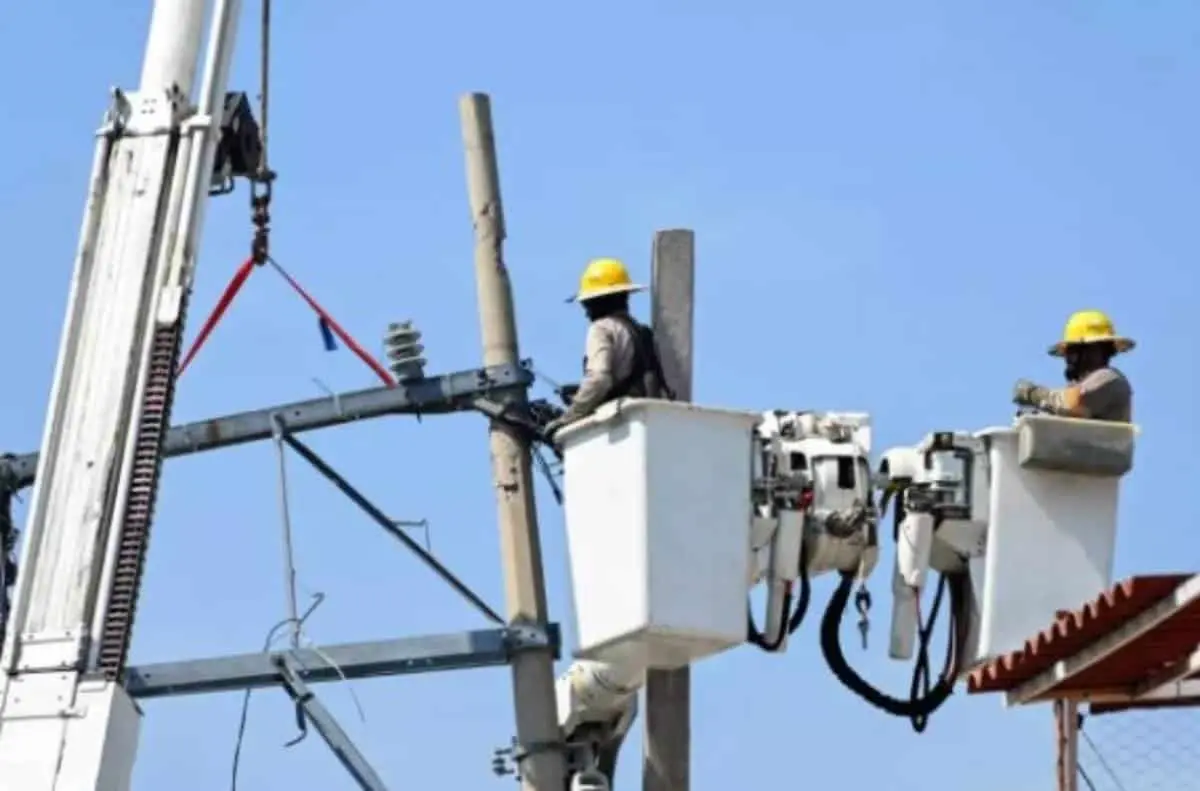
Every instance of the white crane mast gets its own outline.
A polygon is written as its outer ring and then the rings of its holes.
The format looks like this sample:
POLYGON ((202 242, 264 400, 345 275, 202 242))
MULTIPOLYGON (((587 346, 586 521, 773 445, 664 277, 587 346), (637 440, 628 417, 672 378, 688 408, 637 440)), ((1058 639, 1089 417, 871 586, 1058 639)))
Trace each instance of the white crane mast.
POLYGON ((198 56, 204 37, 205 0, 155 0, 139 89, 132 93, 117 91, 99 133, 20 566, 0 667, 0 784, 21 791, 123 791, 129 788, 141 714, 120 684, 129 646, 161 462, 161 445, 168 423, 186 304, 193 275, 240 6, 239 0, 216 0, 198 100, 192 101, 198 56))

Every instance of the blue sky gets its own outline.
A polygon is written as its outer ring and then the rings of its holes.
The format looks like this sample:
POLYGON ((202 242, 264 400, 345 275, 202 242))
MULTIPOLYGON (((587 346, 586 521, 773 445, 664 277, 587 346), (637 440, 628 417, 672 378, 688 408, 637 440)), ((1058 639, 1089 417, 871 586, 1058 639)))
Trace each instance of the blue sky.
MULTIPOLYGON (((643 277, 655 228, 694 227, 698 248, 696 400, 720 406, 867 409, 875 417, 877 449, 913 442, 933 428, 974 428, 1007 420, 1011 382, 1022 375, 1057 383, 1061 369, 1044 353, 1072 309, 1107 309, 1140 346, 1122 365, 1134 381, 1143 440, 1122 497, 1118 572, 1197 568, 1200 556, 1190 445, 1197 438, 1195 320, 1200 118, 1193 91, 1200 74, 1200 12, 1188 1, 825 3, 614 2, 564 11, 562 5, 346 3, 294 0, 277 6, 271 148, 279 179, 273 241, 276 257, 372 348, 388 321, 412 317, 425 333, 431 372, 474 367, 480 355, 456 97, 472 89, 493 94, 523 353, 552 375, 574 377, 582 350, 583 318, 562 302, 589 256, 620 255, 643 277)), ((0 203, 9 284, 0 293, 9 374, 0 443, 13 451, 33 450, 40 434, 96 128, 110 84, 135 87, 150 4, 48 0, 9 6, 0 33, 0 69, 9 74, 0 203)), ((695 669, 693 788, 697 791, 789 782, 903 789, 1044 788, 1052 776, 1049 711, 1004 711, 998 700, 954 697, 921 737, 855 699, 829 676, 817 648, 814 616, 783 658, 740 649, 695 669)), ((254 650, 284 610, 273 448, 263 444, 168 463, 133 650, 137 663, 254 650)), ((310 443, 395 517, 431 520, 433 549, 491 600, 501 602, 500 564, 482 420, 465 416, 424 421, 392 419, 309 436, 310 443)), ((332 642, 476 628, 480 621, 430 574, 298 460, 291 463, 301 582, 330 597, 309 626, 313 640, 332 642)), ((324 686, 322 696, 395 787, 487 788, 491 748, 507 740, 513 727, 508 673, 498 670, 356 683, 367 721, 359 721, 346 686, 324 686)), ((179 387, 175 418, 188 420, 320 395, 315 378, 340 391, 371 385, 371 376, 350 354, 324 352, 311 314, 272 272, 258 272, 179 387)), ((156 701, 146 706, 137 788, 214 789, 227 782, 240 695, 156 701)), ((294 725, 282 691, 255 695, 241 776, 244 788, 352 788, 318 737, 285 752, 294 725)), ((242 190, 209 208, 191 331, 248 249, 249 215, 242 190)), ((543 491, 542 534, 554 616, 569 621, 561 516, 543 491)), ((908 671, 885 660, 881 626, 870 655, 849 654, 881 684, 902 693, 908 671)), ((233 83, 255 90, 256 6, 246 11, 233 83)), ((627 750, 618 782, 636 788, 640 761, 627 750)), ((820 607, 832 585, 820 580, 814 598, 820 607)))

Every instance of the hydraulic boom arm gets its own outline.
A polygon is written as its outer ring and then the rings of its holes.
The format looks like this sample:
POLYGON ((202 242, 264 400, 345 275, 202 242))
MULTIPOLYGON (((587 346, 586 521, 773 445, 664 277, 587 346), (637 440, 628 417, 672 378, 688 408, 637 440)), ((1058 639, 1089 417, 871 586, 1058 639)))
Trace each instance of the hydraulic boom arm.
POLYGON ((135 93, 116 92, 98 139, 69 299, 10 620, 0 663, 0 785, 23 791, 127 790, 135 754, 140 713, 118 682, 127 657, 158 484, 162 441, 168 426, 181 337, 206 202, 240 2, 216 0, 197 108, 191 98, 203 35, 205 0, 156 0, 139 90, 135 93))

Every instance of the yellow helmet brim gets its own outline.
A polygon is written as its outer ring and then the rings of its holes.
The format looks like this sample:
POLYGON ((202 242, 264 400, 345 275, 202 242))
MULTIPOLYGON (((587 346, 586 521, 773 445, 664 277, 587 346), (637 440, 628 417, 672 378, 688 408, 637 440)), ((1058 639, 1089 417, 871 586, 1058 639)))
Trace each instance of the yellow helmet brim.
POLYGON ((1055 344, 1049 348, 1048 353, 1052 356, 1063 357, 1070 346, 1100 343, 1112 343, 1118 354, 1132 350, 1136 345, 1135 341, 1129 338, 1117 336, 1101 336, 1073 343, 1061 342, 1055 344))
POLYGON ((646 290, 645 286, 633 283, 628 283, 590 290, 582 291, 566 299, 567 303, 585 302, 594 299, 615 294, 626 293, 634 293, 646 290))

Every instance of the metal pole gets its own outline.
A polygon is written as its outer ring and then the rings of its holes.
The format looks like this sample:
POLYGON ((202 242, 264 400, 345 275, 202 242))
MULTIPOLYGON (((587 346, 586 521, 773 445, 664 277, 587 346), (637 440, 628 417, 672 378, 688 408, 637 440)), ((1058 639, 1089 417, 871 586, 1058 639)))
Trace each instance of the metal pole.
MULTIPOLYGON (((485 365, 518 362, 519 354, 511 286, 501 253, 505 232, 490 102, 485 94, 468 94, 460 99, 460 113, 466 158, 468 190, 475 237, 475 269, 485 365)), ((547 609, 534 496, 530 441, 502 423, 493 421, 490 426, 490 449, 497 499, 508 623, 546 625, 547 609)), ((561 791, 565 786, 565 765, 557 719, 552 650, 535 648, 516 655, 512 662, 517 738, 527 758, 519 765, 524 791, 561 791)), ((497 398, 505 403, 525 404, 528 394, 522 387, 497 398)))
POLYGON ((1055 700, 1054 705, 1054 713, 1056 726, 1057 780, 1058 791, 1078 791, 1078 724, 1079 720, 1077 702, 1070 700, 1055 700))
MULTIPOLYGON (((692 400, 693 372, 694 279, 695 275, 694 231, 688 230, 668 230, 655 233, 652 254, 652 324, 666 380, 680 401, 692 400)), ((690 666, 673 670, 652 670, 648 672, 645 690, 645 735, 643 755, 643 791, 688 791, 690 784, 690 666)))

